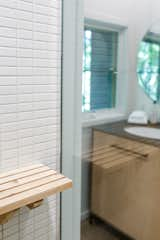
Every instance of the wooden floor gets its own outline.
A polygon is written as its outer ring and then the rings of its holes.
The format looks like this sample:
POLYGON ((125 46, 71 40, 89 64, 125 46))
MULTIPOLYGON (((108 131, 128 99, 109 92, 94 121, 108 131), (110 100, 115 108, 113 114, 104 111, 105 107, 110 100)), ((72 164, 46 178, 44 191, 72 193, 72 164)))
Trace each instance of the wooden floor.
POLYGON ((81 240, 118 240, 120 239, 110 234, 107 230, 103 224, 99 223, 89 224, 90 223, 86 220, 87 221, 82 222, 81 227, 81 240))

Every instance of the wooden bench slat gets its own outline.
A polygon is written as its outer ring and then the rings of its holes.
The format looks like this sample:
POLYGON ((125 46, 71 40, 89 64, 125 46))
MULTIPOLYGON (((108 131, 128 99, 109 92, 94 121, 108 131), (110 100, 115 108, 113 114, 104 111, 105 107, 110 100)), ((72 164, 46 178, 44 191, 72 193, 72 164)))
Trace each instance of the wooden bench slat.
POLYGON ((105 167, 103 166, 108 166, 113 163, 115 162, 117 164, 122 161, 124 161, 125 157, 126 158, 130 160, 134 159, 133 158, 133 155, 129 154, 125 155, 121 153, 119 154, 118 154, 114 156, 111 158, 109 158, 106 162, 106 158, 102 159, 98 162, 95 163, 95 165, 105 167))
POLYGON ((6 183, 0 185, 0 194, 3 191, 5 191, 12 188, 22 185, 23 185, 30 182, 31 183, 33 181, 38 180, 45 177, 56 174, 56 172, 54 170, 50 169, 44 172, 37 173, 33 175, 22 178, 17 180, 18 181, 13 181, 6 183))
MULTIPOLYGON (((130 161, 133 160, 133 156, 129 155, 130 156, 126 156, 126 157, 122 159, 118 159, 114 161, 112 161, 108 163, 103 165, 104 169, 107 169, 112 167, 117 166, 130 161)), ((135 161, 136 156, 134 159, 135 161)))
MULTIPOLYGON (((124 159, 124 158, 132 155, 130 153, 126 154, 125 154, 122 152, 117 152, 119 153, 115 152, 117 153, 112 156, 108 158, 105 157, 107 156, 105 156, 94 162, 95 165, 104 165, 109 163, 115 161, 122 159, 124 159)), ((133 156, 132 157, 133 159, 133 156)))
POLYGON ((30 190, 5 199, 4 200, 0 200, 0 215, 1 215, 19 208, 21 207, 40 200, 45 198, 49 196, 58 192, 60 192, 72 187, 72 181, 66 178, 64 178, 57 181, 54 181, 45 185, 38 187, 34 189, 30 190))
POLYGON ((41 166, 41 167, 26 171, 21 173, 22 172, 17 173, 17 174, 6 177, 0 179, 0 185, 8 182, 18 180, 16 179, 24 178, 24 177, 33 175, 37 173, 44 172, 50 169, 48 168, 50 167, 45 166, 41 166))
POLYGON ((34 169, 42 167, 44 167, 44 165, 42 164, 33 164, 35 165, 23 167, 21 168, 8 171, 5 173, 0 173, 0 179, 6 177, 14 175, 20 173, 34 169))
POLYGON ((38 207, 43 203, 43 199, 51 195, 65 190, 72 187, 72 181, 63 175, 58 173, 47 166, 41 164, 38 164, 26 167, 25 167, 4 173, 0 174, 0 224, 3 224, 12 214, 16 210, 22 207, 27 206, 31 208, 38 207))
POLYGON ((44 177, 46 178, 42 178, 39 180, 32 181, 31 183, 26 183, 25 185, 21 185, 11 189, 4 191, 0 193, 0 200, 5 199, 6 199, 7 202, 7 198, 15 196, 21 193, 29 190, 34 189, 38 187, 42 186, 51 182, 64 178, 64 176, 60 174, 55 174, 55 175, 44 177))
POLYGON ((123 153, 124 153, 124 151, 119 149, 115 149, 111 147, 111 150, 108 154, 108 152, 101 154, 97 155, 99 156, 93 157, 93 161, 96 162, 100 160, 98 159, 101 159, 105 157, 106 159, 106 160, 110 158, 112 158, 116 155, 123 153))

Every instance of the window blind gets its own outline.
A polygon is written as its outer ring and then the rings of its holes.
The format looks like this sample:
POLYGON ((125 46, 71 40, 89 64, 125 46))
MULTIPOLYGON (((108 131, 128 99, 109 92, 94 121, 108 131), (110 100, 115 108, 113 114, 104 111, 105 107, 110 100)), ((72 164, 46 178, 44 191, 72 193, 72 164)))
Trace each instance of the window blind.
MULTIPOLYGON (((91 33, 90 44, 90 64, 89 69, 85 69, 85 61, 84 64, 84 71, 90 71, 90 111, 94 110, 114 107, 115 103, 116 80, 117 62, 118 39, 118 33, 113 31, 105 31, 93 28, 86 27, 84 32, 88 31, 91 33)), ((85 34, 84 41, 85 42, 88 40, 85 34)), ((85 57, 85 46, 84 48, 84 59, 85 57)), ((85 77, 82 81, 86 81, 85 77)))

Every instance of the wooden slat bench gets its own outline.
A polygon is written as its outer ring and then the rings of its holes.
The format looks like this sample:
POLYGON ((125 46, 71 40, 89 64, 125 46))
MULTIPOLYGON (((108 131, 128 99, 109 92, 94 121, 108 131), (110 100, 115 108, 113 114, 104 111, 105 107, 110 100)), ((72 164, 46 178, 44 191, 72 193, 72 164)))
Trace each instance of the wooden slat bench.
POLYGON ((5 223, 13 214, 16 210, 22 207, 26 206, 31 209, 40 206, 42 203, 44 198, 56 193, 61 192, 72 187, 72 181, 61 174, 60 174, 53 170, 48 167, 41 164, 37 164, 39 165, 34 165, 18 169, 4 173, 0 174, 0 224, 5 223))

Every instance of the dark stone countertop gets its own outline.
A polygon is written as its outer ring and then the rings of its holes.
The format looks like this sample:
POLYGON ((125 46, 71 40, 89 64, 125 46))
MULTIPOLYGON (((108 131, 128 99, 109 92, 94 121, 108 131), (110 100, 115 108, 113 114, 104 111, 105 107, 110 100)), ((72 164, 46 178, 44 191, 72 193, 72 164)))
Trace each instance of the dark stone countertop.
MULTIPOLYGON (((91 129, 96 130, 103 132, 113 135, 120 136, 118 137, 123 137, 128 139, 137 141, 141 142, 155 146, 156 146, 160 147, 160 140, 145 138, 129 134, 130 133, 125 132, 124 128, 127 127, 139 126, 141 125, 131 124, 127 123, 127 121, 117 121, 119 122, 109 123, 102 125, 96 126, 91 129)), ((154 127, 159 128, 160 128, 160 124, 156 124, 158 125, 154 125, 154 127)), ((152 125, 146 125, 144 126, 153 127, 153 125, 152 125)))

